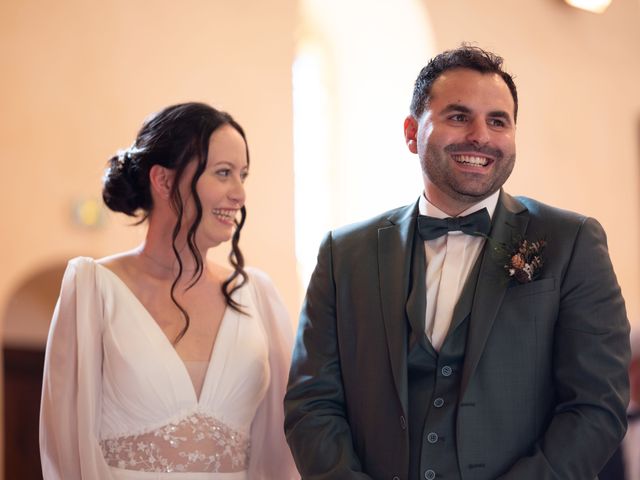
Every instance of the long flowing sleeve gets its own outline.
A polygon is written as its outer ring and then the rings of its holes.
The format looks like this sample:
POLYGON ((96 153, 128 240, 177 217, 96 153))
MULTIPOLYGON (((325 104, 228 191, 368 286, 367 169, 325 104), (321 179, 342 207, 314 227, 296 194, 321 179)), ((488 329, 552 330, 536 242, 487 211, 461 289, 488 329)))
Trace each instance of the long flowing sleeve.
POLYGON ((102 345, 101 339, 102 321, 102 309, 96 283, 95 265, 92 259, 78 258, 70 261, 63 278, 60 296, 55 308, 48 338, 45 359, 40 418, 40 450, 44 480, 111 479, 98 442, 98 429, 100 416, 102 345))
POLYGON ((269 347, 270 384, 263 400, 259 406, 251 428, 251 453, 249 471, 249 480, 291 480, 300 478, 284 436, 284 420, 283 401, 291 358, 293 341, 293 325, 279 295, 271 281, 263 272, 250 269, 250 281, 254 282, 257 306, 268 339, 269 347))

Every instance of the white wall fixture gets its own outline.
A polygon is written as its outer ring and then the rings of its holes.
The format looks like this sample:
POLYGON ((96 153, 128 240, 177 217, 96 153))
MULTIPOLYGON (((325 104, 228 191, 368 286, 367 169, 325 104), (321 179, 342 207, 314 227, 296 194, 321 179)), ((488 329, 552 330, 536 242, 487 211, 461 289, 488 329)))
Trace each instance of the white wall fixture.
POLYGON ((565 0, 566 3, 574 7, 591 12, 596 13, 602 13, 608 8, 611 3, 611 0, 565 0))

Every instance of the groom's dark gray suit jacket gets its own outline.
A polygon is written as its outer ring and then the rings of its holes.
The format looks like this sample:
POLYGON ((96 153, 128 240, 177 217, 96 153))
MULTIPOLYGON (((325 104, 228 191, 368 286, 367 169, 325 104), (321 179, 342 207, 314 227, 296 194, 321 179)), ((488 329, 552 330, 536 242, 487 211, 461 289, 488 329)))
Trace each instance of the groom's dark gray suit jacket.
MULTIPOLYGON (((595 220, 502 192, 492 220, 491 239, 478 260, 478 281, 467 283, 453 317, 468 317, 469 325, 456 414, 456 445, 460 476, 463 480, 494 480, 594 479, 622 438, 626 428, 625 410, 628 400, 629 327, 621 294, 608 254, 605 233, 595 220), (544 265, 538 278, 522 285, 508 279, 503 265, 490 250, 497 243, 509 244, 514 238, 545 239, 544 265)), ((407 359, 408 339, 408 315, 424 315, 424 311, 408 311, 407 302, 417 209, 417 203, 330 233, 322 243, 303 306, 285 403, 287 439, 304 480, 370 479, 407 480, 409 459, 407 359)))

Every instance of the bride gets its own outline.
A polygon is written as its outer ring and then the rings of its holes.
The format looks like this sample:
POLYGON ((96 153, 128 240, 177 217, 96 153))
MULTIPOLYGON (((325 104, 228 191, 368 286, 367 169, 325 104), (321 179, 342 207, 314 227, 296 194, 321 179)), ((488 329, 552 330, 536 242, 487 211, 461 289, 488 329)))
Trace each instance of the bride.
POLYGON ((249 154, 243 129, 229 115, 202 103, 187 103, 168 107, 146 120, 133 145, 112 158, 104 180, 103 197, 109 209, 148 221, 145 242, 136 249, 98 260, 79 257, 70 261, 64 276, 47 343, 40 423, 40 445, 44 480, 102 479, 251 480, 284 480, 299 478, 284 439, 282 403, 290 358, 292 326, 274 286, 263 272, 245 267, 238 243, 246 215, 244 183, 249 170, 249 154), (230 268, 207 260, 207 251, 231 239, 230 268))

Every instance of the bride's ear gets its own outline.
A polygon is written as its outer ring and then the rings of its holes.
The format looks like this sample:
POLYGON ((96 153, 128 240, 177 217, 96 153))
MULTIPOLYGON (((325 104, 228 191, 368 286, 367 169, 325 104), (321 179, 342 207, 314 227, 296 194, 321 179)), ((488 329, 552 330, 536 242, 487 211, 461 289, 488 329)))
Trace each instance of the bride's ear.
POLYGON ((149 178, 152 191, 156 193, 161 198, 167 199, 170 197, 175 177, 175 172, 172 170, 157 164, 152 166, 149 172, 149 178))

